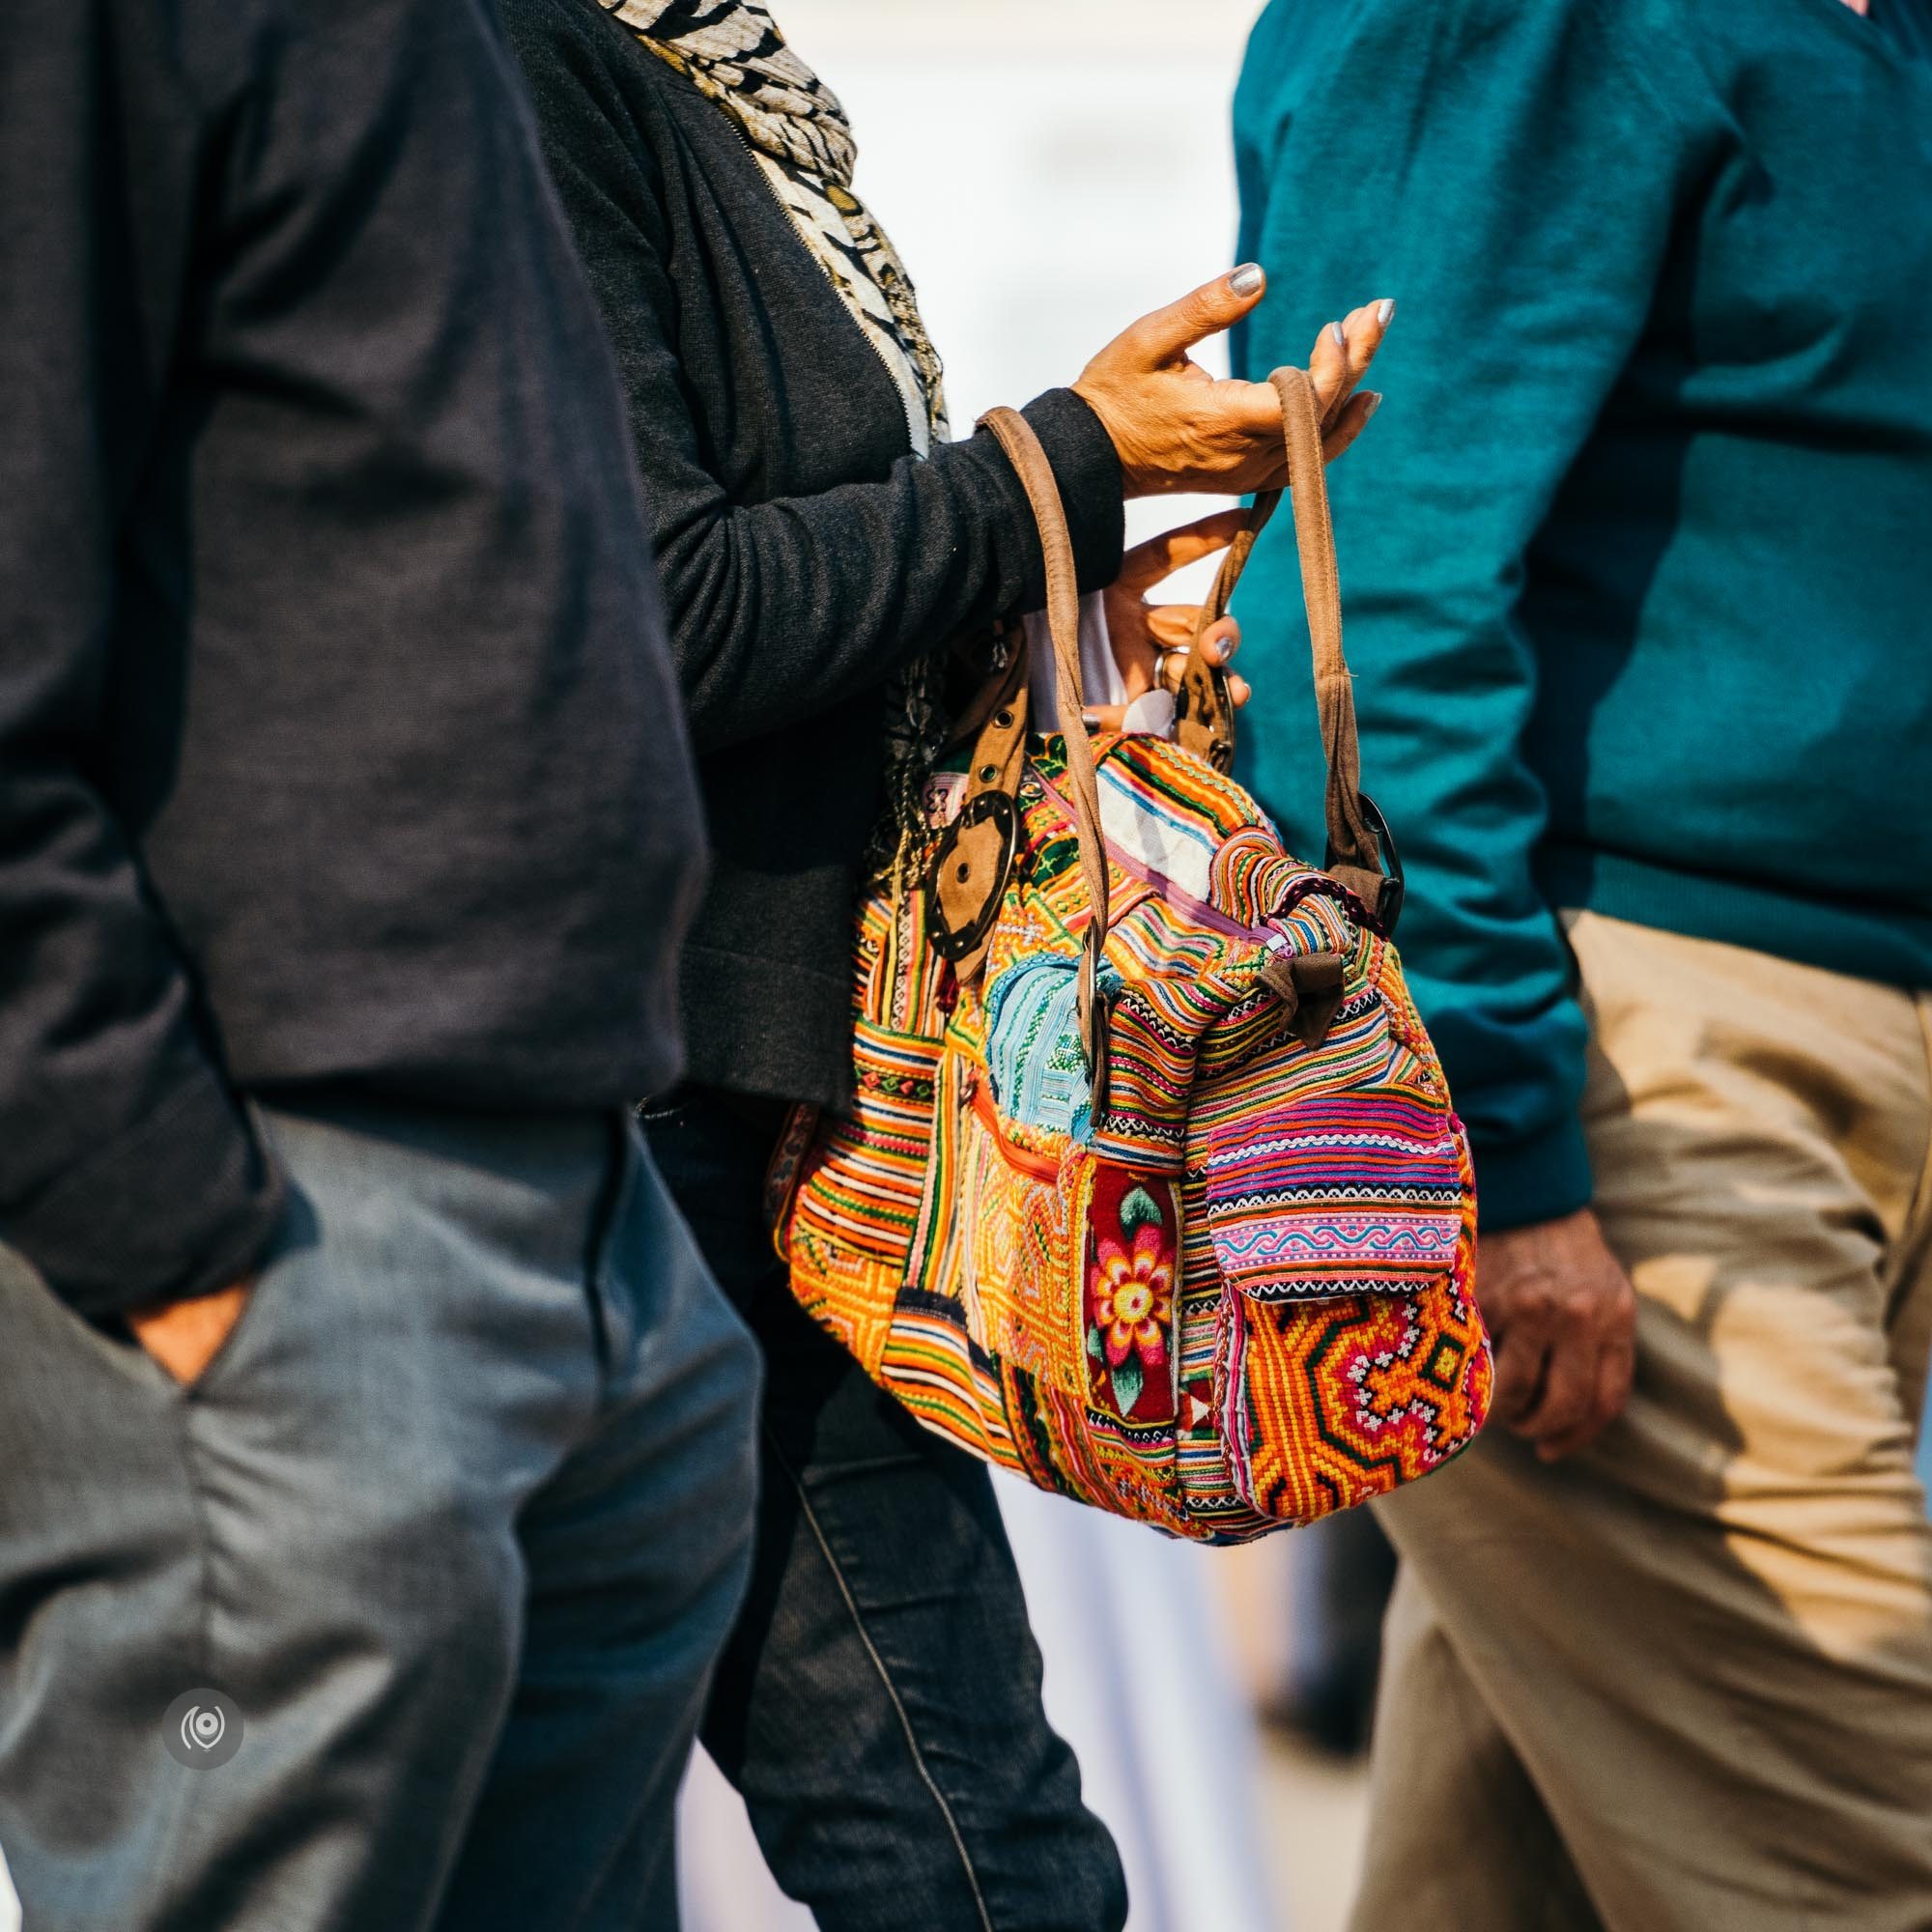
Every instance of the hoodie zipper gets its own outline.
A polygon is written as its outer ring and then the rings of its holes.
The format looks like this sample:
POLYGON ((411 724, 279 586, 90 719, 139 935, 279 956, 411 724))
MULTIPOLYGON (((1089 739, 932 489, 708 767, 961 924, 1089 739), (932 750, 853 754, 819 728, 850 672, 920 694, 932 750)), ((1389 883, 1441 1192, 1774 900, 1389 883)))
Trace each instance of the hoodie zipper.
POLYGON ((803 247, 833 292, 840 309, 876 358, 895 396, 899 399, 908 431, 909 452, 918 455, 920 440, 919 427, 913 416, 911 400, 902 388, 887 355, 867 327, 854 315, 830 270, 798 233, 798 224, 765 166, 763 156, 735 115, 721 107, 720 109, 751 157, 753 170, 782 216, 799 246, 803 247))

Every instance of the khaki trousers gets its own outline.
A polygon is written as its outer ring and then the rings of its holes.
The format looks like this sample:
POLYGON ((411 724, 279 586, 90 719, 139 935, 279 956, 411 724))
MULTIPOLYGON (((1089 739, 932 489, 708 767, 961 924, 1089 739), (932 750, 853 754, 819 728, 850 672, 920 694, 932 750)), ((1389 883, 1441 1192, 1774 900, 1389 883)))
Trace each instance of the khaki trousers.
POLYGON ((1595 1039, 1585 1109, 1603 1227, 1639 1292, 1637 1376, 1628 1413, 1584 1456, 1546 1468, 1498 1426, 1449 1469, 1379 1506, 1402 1558, 1376 1734, 1372 1821, 1354 1932, 1422 1924, 1453 1932, 1925 1932, 1932 1927, 1932 1537, 1912 1460, 1932 1336, 1932 999, 1584 913, 1571 923, 1595 1039))

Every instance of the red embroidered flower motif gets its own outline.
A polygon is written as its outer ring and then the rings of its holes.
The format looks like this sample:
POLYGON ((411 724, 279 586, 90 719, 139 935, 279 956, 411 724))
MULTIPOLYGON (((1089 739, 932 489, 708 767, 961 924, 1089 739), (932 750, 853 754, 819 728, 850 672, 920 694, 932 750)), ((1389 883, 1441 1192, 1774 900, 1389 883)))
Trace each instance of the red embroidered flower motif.
POLYGON ((1092 1321, 1103 1338, 1107 1362, 1118 1369, 1134 1352, 1149 1370, 1164 1365, 1167 1356, 1166 1330, 1172 1320, 1173 1260, 1165 1251, 1164 1230, 1156 1223, 1144 1223, 1133 1232, 1131 1248, 1104 1237, 1097 1242, 1094 1262, 1090 1271, 1089 1290, 1092 1321))

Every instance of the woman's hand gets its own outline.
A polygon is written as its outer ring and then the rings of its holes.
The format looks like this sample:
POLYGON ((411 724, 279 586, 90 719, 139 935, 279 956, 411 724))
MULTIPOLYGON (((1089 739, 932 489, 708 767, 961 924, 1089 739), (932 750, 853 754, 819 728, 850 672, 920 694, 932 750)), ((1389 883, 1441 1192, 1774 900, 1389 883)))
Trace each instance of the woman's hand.
MULTIPOLYGON (((1138 322, 1094 358, 1073 387, 1105 426, 1121 459, 1127 497, 1185 492, 1240 495, 1286 485, 1281 402, 1270 384, 1213 379, 1187 355, 1193 345, 1227 328, 1258 305, 1266 282, 1259 266, 1249 264, 1138 322)), ((1332 461, 1355 439, 1381 398, 1371 392, 1354 394, 1392 318, 1394 303, 1386 300, 1367 305, 1323 330, 1309 364, 1324 424, 1324 451, 1332 461)))
MULTIPOLYGON (((1118 581, 1104 593, 1105 610, 1112 651, 1130 702, 1160 685, 1178 696, 1187 650, 1193 645, 1201 607, 1194 605, 1165 605, 1149 602, 1149 593, 1179 570, 1225 550, 1245 524, 1245 512, 1232 509, 1168 531, 1128 551, 1118 581)), ((1210 628, 1202 643, 1213 663, 1225 666, 1238 647, 1241 636, 1236 621, 1228 616, 1210 628)), ((1107 730, 1122 729, 1125 704, 1092 708, 1084 715, 1091 725, 1107 730)), ((1246 704, 1251 692, 1243 679, 1231 675, 1228 689, 1236 706, 1246 704)))

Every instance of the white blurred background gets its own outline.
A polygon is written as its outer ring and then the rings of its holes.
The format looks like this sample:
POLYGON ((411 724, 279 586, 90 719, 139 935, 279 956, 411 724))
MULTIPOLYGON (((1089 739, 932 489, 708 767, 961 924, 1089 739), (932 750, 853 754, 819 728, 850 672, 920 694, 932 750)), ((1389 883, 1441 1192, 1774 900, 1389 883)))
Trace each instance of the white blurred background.
MULTIPOLYGON (((787 38, 845 102, 860 142, 859 189, 898 244, 945 362, 955 435, 994 403, 1018 404, 1075 378, 1090 355, 1130 321, 1234 266, 1236 222, 1228 105, 1256 0, 768 0, 787 38)), ((1005 1501, 1047 1662, 1048 1708, 1082 1757, 1089 1800, 1113 1827, 1130 1872, 1136 1932, 1340 1932, 1357 1868, 1363 1817, 1361 1772, 1263 1735, 1252 1710, 1286 1690, 1298 1538, 1277 1538, 1250 1551, 1204 1551, 1013 1487, 1005 1501)), ((687 1795, 687 1932, 809 1932, 810 1918, 774 1894, 733 1796, 701 1765, 687 1795)), ((1174 500, 1132 506, 1129 536, 1149 534, 1221 505, 1174 500)), ((1303 318, 1310 344, 1327 316, 1303 318)), ((919 1928, 917 1900, 907 1900, 907 1932, 919 1928)), ((1225 368, 1218 342, 1200 358, 1225 368)))
MULTIPOLYGON (((1089 356, 1131 320, 1234 266, 1236 213, 1229 125, 1229 101, 1257 0, 774 0, 773 11, 795 46, 843 99, 860 139, 859 188, 895 241, 919 288, 923 314, 946 363, 955 435, 994 403, 1017 404, 1076 378, 1089 356)), ((1129 534, 1147 534, 1221 505, 1175 500, 1131 506, 1129 534)), ((1225 348, 1214 342, 1200 352, 1204 363, 1225 370, 1225 348)), ((1309 314, 1310 344, 1327 316, 1309 314)))

